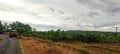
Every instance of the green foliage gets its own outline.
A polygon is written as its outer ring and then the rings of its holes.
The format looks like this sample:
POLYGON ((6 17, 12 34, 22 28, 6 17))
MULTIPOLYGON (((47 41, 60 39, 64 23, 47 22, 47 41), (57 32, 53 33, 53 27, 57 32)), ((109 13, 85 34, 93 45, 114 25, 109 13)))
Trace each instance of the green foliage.
POLYGON ((17 30, 19 33, 23 34, 21 33, 27 32, 32 30, 32 29, 28 24, 24 24, 20 22, 14 22, 8 26, 13 30, 17 30))
POLYGON ((0 20, 0 34, 4 32, 3 31, 4 28, 0 20))
MULTIPOLYGON (((120 44, 120 34, 119 32, 116 36, 116 33, 112 32, 104 32, 90 31, 66 31, 58 29, 57 31, 52 30, 50 31, 43 31, 45 32, 41 31, 36 31, 36 30, 35 28, 32 32, 32 28, 27 24, 24 24, 20 22, 14 22, 11 24, 6 26, 10 27, 13 31, 15 29, 16 30, 21 34, 24 36, 31 36, 40 38, 47 39, 55 41, 75 41, 90 42, 105 43, 105 42, 109 43, 108 42, 112 43, 110 42, 119 42, 120 44)), ((0 34, 2 30, 3 32, 4 27, 1 23, 0 21, 0 34)))
POLYGON ((3 26, 0 20, 0 30, 3 30, 3 26))
POLYGON ((33 32, 29 33, 28 32, 29 36, 33 36, 33 33, 37 34, 35 36, 40 38, 47 39, 55 41, 77 41, 90 42, 104 43, 107 42, 107 43, 110 42, 120 42, 120 35, 119 37, 120 33, 118 36, 113 35, 115 34, 108 33, 100 32, 86 31, 81 32, 77 31, 79 32, 74 32, 62 31, 59 29, 56 31, 52 31, 54 30, 43 32, 33 32))

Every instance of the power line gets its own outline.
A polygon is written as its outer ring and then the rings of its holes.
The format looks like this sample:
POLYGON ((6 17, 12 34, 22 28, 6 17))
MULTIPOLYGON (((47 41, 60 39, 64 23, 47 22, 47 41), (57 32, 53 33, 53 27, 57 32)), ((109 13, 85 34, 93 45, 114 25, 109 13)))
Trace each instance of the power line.
POLYGON ((115 28, 116 33, 116 37, 118 34, 118 28, 120 28, 120 27, 115 26, 117 27, 113 27, 111 28, 115 28))

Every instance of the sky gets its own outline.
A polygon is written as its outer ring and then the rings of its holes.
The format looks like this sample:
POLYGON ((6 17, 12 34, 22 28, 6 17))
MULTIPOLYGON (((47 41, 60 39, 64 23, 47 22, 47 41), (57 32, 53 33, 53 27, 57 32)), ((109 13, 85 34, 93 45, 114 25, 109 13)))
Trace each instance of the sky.
POLYGON ((115 28, 112 27, 119 27, 120 25, 120 0, 0 0, 0 19, 1 21, 10 22, 19 21, 23 23, 30 24, 30 26, 37 29, 38 30, 44 30, 42 31, 51 30, 61 29, 64 30, 83 30, 106 31, 115 31, 115 28))

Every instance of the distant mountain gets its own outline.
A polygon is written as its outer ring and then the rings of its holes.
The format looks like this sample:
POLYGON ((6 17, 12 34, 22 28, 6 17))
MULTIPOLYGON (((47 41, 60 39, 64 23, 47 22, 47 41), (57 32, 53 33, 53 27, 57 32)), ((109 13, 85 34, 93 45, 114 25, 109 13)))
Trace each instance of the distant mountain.
MULTIPOLYGON (((88 31, 80 30, 69 30, 65 32, 78 32, 83 33, 88 31)), ((101 31, 90 31, 93 32, 104 33, 115 33, 117 32, 113 32, 101 31)), ((118 33, 120 33, 119 31, 118 33)))

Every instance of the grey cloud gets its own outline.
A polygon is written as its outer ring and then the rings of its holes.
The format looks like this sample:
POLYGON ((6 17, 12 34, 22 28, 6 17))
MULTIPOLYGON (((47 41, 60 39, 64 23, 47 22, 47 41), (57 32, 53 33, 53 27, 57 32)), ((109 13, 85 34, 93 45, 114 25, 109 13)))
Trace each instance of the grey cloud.
POLYGON ((1 3, 0 4, 0 11, 12 11, 16 9, 12 7, 14 6, 12 6, 1 3))
POLYGON ((120 22, 109 22, 107 23, 103 23, 99 25, 94 25, 95 28, 106 27, 113 26, 120 25, 120 22))
POLYGON ((79 15, 89 17, 93 18, 95 16, 103 15, 101 13, 94 11, 90 11, 84 14, 77 14, 79 15))
MULTIPOLYGON (((23 0, 23 2, 27 2, 25 6, 17 6, 7 5, 3 3, 0 3, 0 11, 11 12, 13 13, 26 15, 30 17, 35 19, 36 21, 38 20, 37 24, 32 24, 33 23, 34 23, 31 19, 31 24, 31 26, 36 28, 39 29, 43 29, 47 30, 52 29, 66 29, 64 30, 71 29, 69 30, 73 29, 77 29, 80 30, 78 29, 92 28, 96 29, 96 28, 112 26, 118 25, 120 24, 119 19, 120 15, 119 17, 120 11, 120 5, 119 0, 76 0, 78 1, 74 0, 51 0, 53 1, 49 0, 23 0), (55 25, 47 25, 43 23, 41 25, 41 22, 39 24, 39 21, 46 21, 44 22, 49 24, 55 23, 55 25), (33 8, 24 7, 30 4, 31 6, 32 4, 37 5, 32 9, 33 8), (61 26, 56 26, 56 25, 60 25, 61 26), (45 18, 43 19, 40 18, 45 18), (42 8, 44 9, 41 9, 42 8)), ((33 7, 32 5, 31 7, 33 7)), ((24 16, 23 17, 24 19, 24 16)))
POLYGON ((2 3, 0 3, 0 11, 9 12, 16 13, 20 13, 24 14, 29 15, 40 18, 43 18, 44 16, 39 15, 39 12, 30 10, 28 10, 24 7, 17 6, 9 5, 2 3))
POLYGON ((119 4, 120 0, 77 0, 78 3, 86 5, 94 9, 103 11, 103 12, 107 13, 111 13, 112 14, 113 13, 120 12, 120 2, 119 4))
POLYGON ((66 27, 60 26, 50 25, 38 24, 31 24, 29 25, 39 30, 55 30, 59 29, 66 30, 70 30, 66 27))
POLYGON ((11 12, 25 12, 25 8, 21 7, 13 6, 14 5, 9 5, 1 3, 0 6, 0 11, 11 12))
POLYGON ((4 3, 0 3, 0 11, 11 12, 18 12, 20 13, 29 12, 25 9, 27 8, 17 6, 5 4, 4 3))
POLYGON ((64 15, 64 12, 60 10, 58 10, 59 13, 64 15))
POLYGON ((58 10, 52 7, 46 7, 50 9, 48 10, 51 10, 53 12, 57 12, 63 15, 64 15, 64 12, 62 10, 58 10))
POLYGON ((55 12, 55 9, 51 7, 48 8, 53 12, 55 12))
POLYGON ((51 0, 26 0, 28 3, 28 1, 36 3, 43 3, 51 0))

